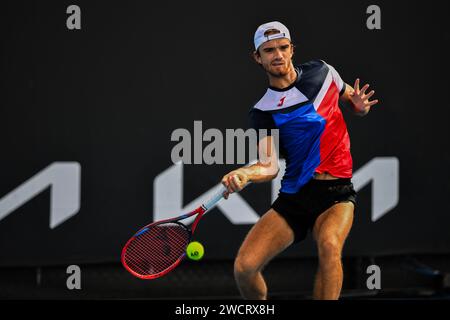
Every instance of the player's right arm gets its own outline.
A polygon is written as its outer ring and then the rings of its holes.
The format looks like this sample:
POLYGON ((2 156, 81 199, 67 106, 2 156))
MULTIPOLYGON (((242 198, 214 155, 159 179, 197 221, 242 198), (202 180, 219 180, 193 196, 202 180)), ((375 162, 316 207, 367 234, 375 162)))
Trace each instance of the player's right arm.
POLYGON ((273 180, 277 175, 279 171, 278 156, 272 136, 267 136, 260 140, 258 144, 258 149, 259 159, 257 163, 249 166, 242 167, 227 174, 222 179, 222 184, 227 188, 228 192, 225 196, 226 199, 230 193, 241 191, 248 183, 260 183, 273 180))

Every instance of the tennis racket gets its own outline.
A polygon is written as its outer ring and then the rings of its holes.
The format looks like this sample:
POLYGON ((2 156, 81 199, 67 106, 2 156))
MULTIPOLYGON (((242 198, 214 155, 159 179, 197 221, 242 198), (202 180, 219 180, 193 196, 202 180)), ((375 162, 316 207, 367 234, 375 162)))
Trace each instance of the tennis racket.
POLYGON ((219 191, 208 201, 196 209, 186 214, 173 218, 160 221, 154 222, 142 228, 132 236, 125 245, 122 251, 121 257, 121 261, 126 270, 136 277, 143 279, 153 279, 161 277, 173 270, 186 257, 186 249, 199 222, 203 215, 220 201, 227 190, 225 186, 222 185, 219 191), (188 218, 197 215, 191 227, 191 229, 180 221, 188 218))

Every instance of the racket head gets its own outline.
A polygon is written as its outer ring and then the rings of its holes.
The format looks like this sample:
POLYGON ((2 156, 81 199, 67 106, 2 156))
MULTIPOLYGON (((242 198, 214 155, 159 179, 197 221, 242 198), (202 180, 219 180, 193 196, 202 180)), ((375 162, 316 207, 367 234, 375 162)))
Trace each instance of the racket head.
POLYGON ((190 242, 192 237, 192 233, 190 229, 182 223, 173 219, 153 223, 139 230, 125 245, 122 251, 121 257, 121 261, 124 267, 133 275, 141 279, 155 279, 165 275, 174 269, 186 257, 186 247, 190 242))

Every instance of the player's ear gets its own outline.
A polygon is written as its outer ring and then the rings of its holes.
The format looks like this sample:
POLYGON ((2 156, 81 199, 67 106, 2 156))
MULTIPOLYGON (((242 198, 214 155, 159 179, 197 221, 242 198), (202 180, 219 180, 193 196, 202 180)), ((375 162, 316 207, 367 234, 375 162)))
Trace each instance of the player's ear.
POLYGON ((261 59, 260 53, 257 51, 253 51, 252 56, 253 54, 253 59, 254 59, 256 63, 261 64, 262 64, 261 59))

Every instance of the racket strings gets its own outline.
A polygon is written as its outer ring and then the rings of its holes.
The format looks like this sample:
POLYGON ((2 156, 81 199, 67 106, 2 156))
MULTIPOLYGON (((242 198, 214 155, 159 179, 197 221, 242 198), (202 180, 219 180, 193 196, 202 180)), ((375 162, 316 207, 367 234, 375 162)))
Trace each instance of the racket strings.
POLYGON ((133 241, 130 244, 126 254, 126 261, 130 268, 142 275, 147 275, 156 274, 170 267, 182 255, 189 240, 189 235, 181 226, 177 225, 160 230, 162 226, 141 235, 133 241))
POLYGON ((157 274, 167 269, 175 263, 185 252, 186 247, 190 240, 190 234, 184 225, 173 223, 166 223, 151 227, 146 231, 135 237, 128 245, 125 254, 125 261, 129 268, 140 275, 144 276, 157 274))

